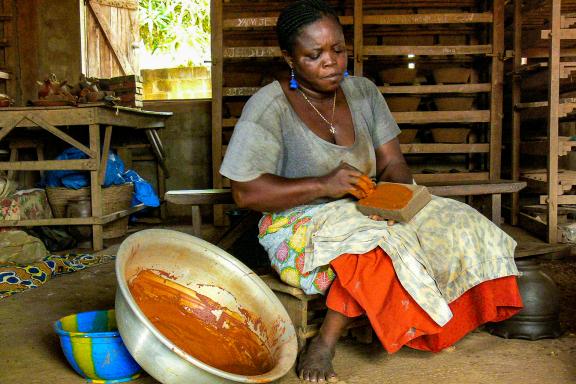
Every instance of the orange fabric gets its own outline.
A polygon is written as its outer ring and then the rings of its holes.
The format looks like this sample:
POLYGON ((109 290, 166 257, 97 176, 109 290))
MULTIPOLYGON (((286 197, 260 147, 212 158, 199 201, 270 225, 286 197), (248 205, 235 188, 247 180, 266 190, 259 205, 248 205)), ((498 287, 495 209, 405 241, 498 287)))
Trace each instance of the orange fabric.
POLYGON ((396 352, 404 345, 417 349, 431 351, 439 351, 453 344, 470 332, 486 322, 496 322, 504 320, 516 314, 522 307, 522 301, 518 289, 515 276, 500 278, 482 283, 469 290, 449 305, 454 317, 442 327, 435 323, 404 289, 396 275, 390 258, 380 247, 363 255, 345 254, 332 261, 331 265, 338 276, 332 284, 327 297, 327 307, 348 317, 356 317, 366 313, 375 332, 385 349, 390 353, 396 352))

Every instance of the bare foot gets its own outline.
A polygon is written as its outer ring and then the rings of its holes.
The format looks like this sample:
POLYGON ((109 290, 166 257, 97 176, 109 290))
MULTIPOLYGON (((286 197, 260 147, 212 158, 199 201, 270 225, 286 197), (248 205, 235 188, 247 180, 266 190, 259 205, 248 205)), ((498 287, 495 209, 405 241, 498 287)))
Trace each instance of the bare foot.
POLYGON ((334 356, 334 349, 329 346, 318 336, 312 339, 301 353, 299 357, 297 368, 297 372, 300 379, 310 382, 337 382, 338 379, 332 365, 332 360, 334 356))

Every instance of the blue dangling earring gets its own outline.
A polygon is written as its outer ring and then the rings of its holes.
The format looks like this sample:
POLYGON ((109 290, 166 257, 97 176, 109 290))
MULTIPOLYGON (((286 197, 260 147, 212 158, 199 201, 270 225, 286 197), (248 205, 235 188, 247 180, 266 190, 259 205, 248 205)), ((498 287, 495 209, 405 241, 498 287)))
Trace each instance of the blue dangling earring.
POLYGON ((289 88, 292 89, 297 89, 298 87, 298 83, 295 77, 294 71, 291 67, 291 78, 289 84, 289 88))
POLYGON ((345 70, 344 75, 343 73, 344 78, 346 78, 350 76, 349 72, 347 71, 349 70, 345 70))

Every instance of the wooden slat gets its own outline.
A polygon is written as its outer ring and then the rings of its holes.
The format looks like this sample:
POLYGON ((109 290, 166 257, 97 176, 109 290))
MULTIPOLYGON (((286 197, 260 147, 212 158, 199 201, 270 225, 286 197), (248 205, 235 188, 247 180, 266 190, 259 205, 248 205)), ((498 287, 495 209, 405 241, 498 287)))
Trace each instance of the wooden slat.
POLYGON ((118 62, 124 75, 133 74, 135 73, 134 69, 128 59, 128 55, 124 48, 117 43, 118 39, 115 31, 113 31, 105 16, 101 5, 95 2, 95 0, 88 0, 88 6, 92 13, 109 45, 114 56, 118 62))
MULTIPOLYGON (((520 146, 521 136, 520 138, 521 121, 520 114, 513 106, 521 102, 521 78, 518 76, 512 76, 512 110, 511 145, 511 179, 516 181, 520 179, 520 146)), ((514 0, 513 24, 514 30, 513 45, 515 54, 513 60, 513 72, 517 74, 522 72, 522 3, 518 0, 514 0)), ((511 225, 516 226, 518 221, 520 198, 518 193, 513 193, 511 197, 511 214, 510 221, 511 225)))
POLYGON ((419 123, 421 124, 447 122, 490 122, 490 110, 470 110, 468 111, 428 111, 406 112, 392 112, 392 114, 398 123, 419 123))
POLYGON ((147 208, 144 204, 138 204, 138 205, 131 207, 128 209, 112 213, 101 217, 97 222, 101 224, 106 224, 115 221, 119 219, 130 215, 134 213, 138 212, 147 208))
MULTIPOLYGON (((237 29, 260 28, 272 28, 276 26, 277 21, 277 17, 246 17, 244 18, 227 18, 223 20, 222 26, 224 30, 237 29)), ((341 16, 339 17, 341 25, 353 25, 353 18, 349 16, 341 16)))
POLYGON ((486 55, 492 53, 492 45, 464 45, 460 46, 364 46, 364 56, 403 56, 411 54, 423 56, 428 55, 467 55, 482 54, 486 55))
POLYGON ((413 14, 383 15, 368 15, 364 16, 363 21, 364 24, 379 25, 419 25, 442 24, 484 23, 491 23, 493 19, 491 12, 477 13, 448 13, 426 14, 413 14))
MULTIPOLYGON (((221 26, 223 23, 223 1, 211 1, 211 43, 212 65, 211 73, 212 83, 212 168, 213 189, 221 189, 223 186, 223 177, 218 173, 222 162, 222 135, 223 119, 222 121, 223 108, 222 104, 223 68, 224 55, 223 48, 223 30, 221 26)), ((220 205, 215 205, 213 210, 214 212, 214 224, 218 226, 223 225, 226 221, 224 214, 224 208, 220 205)))
POLYGON ((363 0, 355 0, 354 3, 354 74, 357 76, 362 76, 364 71, 363 68, 364 62, 363 57, 364 39, 363 41, 364 34, 363 11, 363 0))
POLYGON ((401 149, 404 154, 415 154, 438 153, 489 153, 489 144, 480 143, 470 144, 459 144, 437 143, 415 143, 411 144, 400 144, 401 149))
POLYGON ((95 218, 91 217, 84 218, 64 218, 54 219, 56 218, 48 219, 24 220, 0 220, 0 227, 17 227, 40 226, 48 226, 79 225, 90 225, 95 222, 95 218))
POLYGON ((27 119, 38 126, 41 127, 54 135, 67 143, 80 150, 92 158, 96 158, 96 153, 86 146, 62 131, 56 127, 49 123, 37 114, 30 113, 26 115, 27 119))
POLYGON ((448 93, 466 93, 491 92, 491 83, 477 83, 475 84, 450 84, 428 85, 419 85, 397 86, 379 86, 378 89, 384 94, 402 94, 406 93, 413 94, 448 93))
MULTIPOLYGON (((91 209, 93 217, 101 217, 103 213, 102 196, 102 189, 99 180, 98 170, 96 168, 90 172, 91 209)), ((98 124, 89 124, 89 138, 90 148, 96 155, 93 161, 98 165, 100 161, 100 130, 98 124)), ((94 250, 101 250, 103 247, 103 225, 94 224, 92 227, 92 243, 94 250)))
POLYGON ((165 200, 170 203, 181 205, 181 204, 188 205, 220 204, 229 204, 234 203, 230 189, 204 189, 202 190, 177 190, 167 191, 164 196, 165 200))
POLYGON ((109 152, 112 133, 112 126, 107 126, 105 130, 105 136, 103 146, 102 154, 100 162, 99 179, 99 184, 102 185, 104 184, 106 173, 108 162, 109 152))
POLYGON ((3 170, 76 170, 94 170, 98 169, 98 163, 93 159, 84 159, 82 160, 45 160, 41 162, 35 161, 2 162, 0 162, 0 169, 3 170))
POLYGON ((251 47, 226 47, 223 49, 222 58, 263 58, 282 57, 281 53, 280 48, 276 47, 256 46, 251 47))
MULTIPOLYGON (((502 126, 503 112, 503 87, 504 65, 503 59, 504 55, 504 0, 492 0, 494 18, 492 28, 492 42, 493 46, 491 75, 490 116, 489 140, 490 146, 489 165, 490 179, 494 180, 500 178, 501 170, 502 126)), ((495 207, 493 204, 493 209, 500 211, 500 206, 495 207)), ((492 202, 498 204, 496 201, 492 202)))
POLYGON ((526 182, 521 181, 501 180, 490 180, 488 181, 473 181, 449 182, 440 181, 426 184, 428 191, 432 194, 439 196, 458 196, 481 195, 497 194, 518 192, 520 190, 526 187, 526 182))
MULTIPOLYGON (((562 40, 566 39, 567 40, 572 39, 576 39, 576 29, 571 29, 564 28, 560 29, 560 39, 562 40)), ((551 31, 549 30, 542 30, 541 33, 541 38, 544 39, 549 39, 551 31)))
POLYGON ((561 113, 559 91, 560 93, 560 75, 559 71, 561 42, 560 38, 561 22, 561 0, 552 0, 551 18, 552 20, 551 30, 549 67, 550 71, 548 93, 549 106, 548 127, 548 146, 549 150, 548 161, 548 193, 549 197, 547 202, 548 206, 547 225, 547 238, 549 243, 557 243, 558 229, 557 206, 559 202, 556 189, 558 182, 558 144, 559 120, 561 113))
MULTIPOLYGON (((557 205, 561 205, 563 204, 568 205, 572 205, 576 204, 576 195, 553 195, 554 200, 555 200, 557 205)), ((548 195, 541 195, 539 198, 539 203, 542 204, 546 204, 550 206, 549 202, 548 195)))
POLYGON ((9 80, 11 78, 11 74, 5 71, 0 70, 0 79, 9 80))
POLYGON ((467 173, 463 172, 461 173, 446 173, 424 174, 414 174, 413 176, 416 183, 424 185, 435 182, 442 182, 469 181, 483 181, 489 179, 489 172, 477 172, 467 173))

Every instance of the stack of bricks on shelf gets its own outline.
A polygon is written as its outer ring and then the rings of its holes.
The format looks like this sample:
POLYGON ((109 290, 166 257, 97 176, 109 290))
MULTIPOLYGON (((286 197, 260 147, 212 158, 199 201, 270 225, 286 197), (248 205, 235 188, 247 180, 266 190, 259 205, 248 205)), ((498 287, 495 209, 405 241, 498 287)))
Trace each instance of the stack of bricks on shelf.
POLYGON ((142 108, 143 106, 143 97, 142 93, 143 87, 141 75, 129 75, 127 76, 123 76, 106 79, 100 79, 100 85, 103 90, 112 91, 116 94, 114 95, 119 98, 118 105, 129 107, 142 108))

